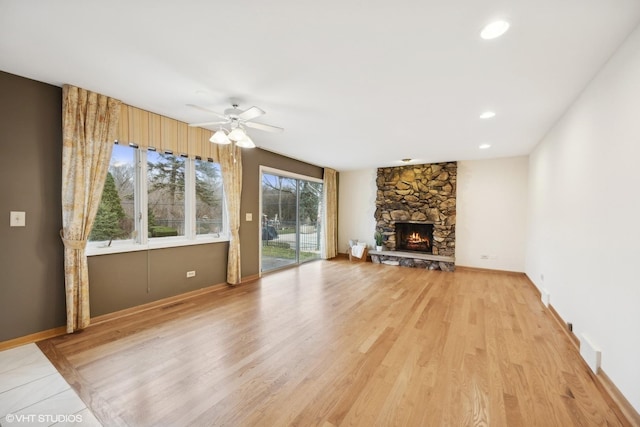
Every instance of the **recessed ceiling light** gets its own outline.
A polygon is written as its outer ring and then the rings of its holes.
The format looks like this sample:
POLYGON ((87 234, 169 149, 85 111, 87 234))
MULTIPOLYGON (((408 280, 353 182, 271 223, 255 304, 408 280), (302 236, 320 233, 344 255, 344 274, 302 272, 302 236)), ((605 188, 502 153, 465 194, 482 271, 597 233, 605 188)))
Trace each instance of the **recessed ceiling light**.
POLYGON ((496 113, 492 111, 484 111, 479 117, 482 119, 487 119, 495 117, 496 113))
POLYGON ((507 22, 502 20, 498 20, 491 23, 484 27, 480 34, 481 38, 488 40, 493 39, 499 37, 505 33, 509 28, 510 24, 507 22))
POLYGON ((479 147, 479 149, 487 149, 491 147, 491 145, 489 144, 481 144, 479 147))

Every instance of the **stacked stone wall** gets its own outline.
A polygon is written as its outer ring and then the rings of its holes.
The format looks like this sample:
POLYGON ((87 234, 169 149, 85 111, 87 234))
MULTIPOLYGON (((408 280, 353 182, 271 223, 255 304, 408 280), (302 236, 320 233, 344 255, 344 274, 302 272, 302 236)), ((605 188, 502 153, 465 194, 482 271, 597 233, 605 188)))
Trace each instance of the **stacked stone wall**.
POLYGON ((455 256, 456 193, 457 177, 457 162, 452 162, 382 168, 377 169, 377 191, 375 216, 377 229, 384 233, 386 250, 395 250, 395 221, 428 221, 434 224, 432 251, 434 255, 455 256))

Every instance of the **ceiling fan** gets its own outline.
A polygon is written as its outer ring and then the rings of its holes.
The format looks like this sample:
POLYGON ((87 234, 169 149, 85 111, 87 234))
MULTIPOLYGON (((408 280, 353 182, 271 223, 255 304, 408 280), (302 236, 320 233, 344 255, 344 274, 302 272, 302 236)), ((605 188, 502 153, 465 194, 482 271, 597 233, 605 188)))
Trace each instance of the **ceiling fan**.
POLYGON ((200 127, 218 125, 219 129, 214 134, 209 141, 220 144, 228 144, 235 142, 237 146, 245 148, 252 148, 256 146, 246 133, 245 127, 270 132, 281 132, 285 129, 275 126, 252 121, 265 114, 263 110, 254 106, 246 110, 242 110, 238 108, 238 104, 233 103, 231 108, 226 109, 222 114, 197 105, 188 104, 188 106, 204 111, 215 116, 217 120, 206 122, 188 124, 192 127, 200 127), (222 126, 229 126, 229 131, 222 126))

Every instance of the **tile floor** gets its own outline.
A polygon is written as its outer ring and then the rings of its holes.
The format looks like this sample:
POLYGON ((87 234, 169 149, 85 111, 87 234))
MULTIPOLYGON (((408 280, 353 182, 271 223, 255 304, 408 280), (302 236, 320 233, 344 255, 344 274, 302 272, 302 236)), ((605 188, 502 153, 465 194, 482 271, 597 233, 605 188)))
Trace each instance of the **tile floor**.
POLYGON ((101 425, 79 397, 35 344, 29 344, 0 352, 0 427, 19 426, 97 426, 101 425))

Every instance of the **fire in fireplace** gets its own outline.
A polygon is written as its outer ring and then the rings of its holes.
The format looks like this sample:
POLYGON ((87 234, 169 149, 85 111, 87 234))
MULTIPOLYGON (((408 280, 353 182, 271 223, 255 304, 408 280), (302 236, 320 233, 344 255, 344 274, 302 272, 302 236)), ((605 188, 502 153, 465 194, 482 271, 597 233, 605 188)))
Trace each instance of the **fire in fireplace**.
POLYGON ((412 251, 421 252, 432 253, 433 229, 433 223, 411 221, 409 222, 395 222, 396 244, 396 250, 412 251))

